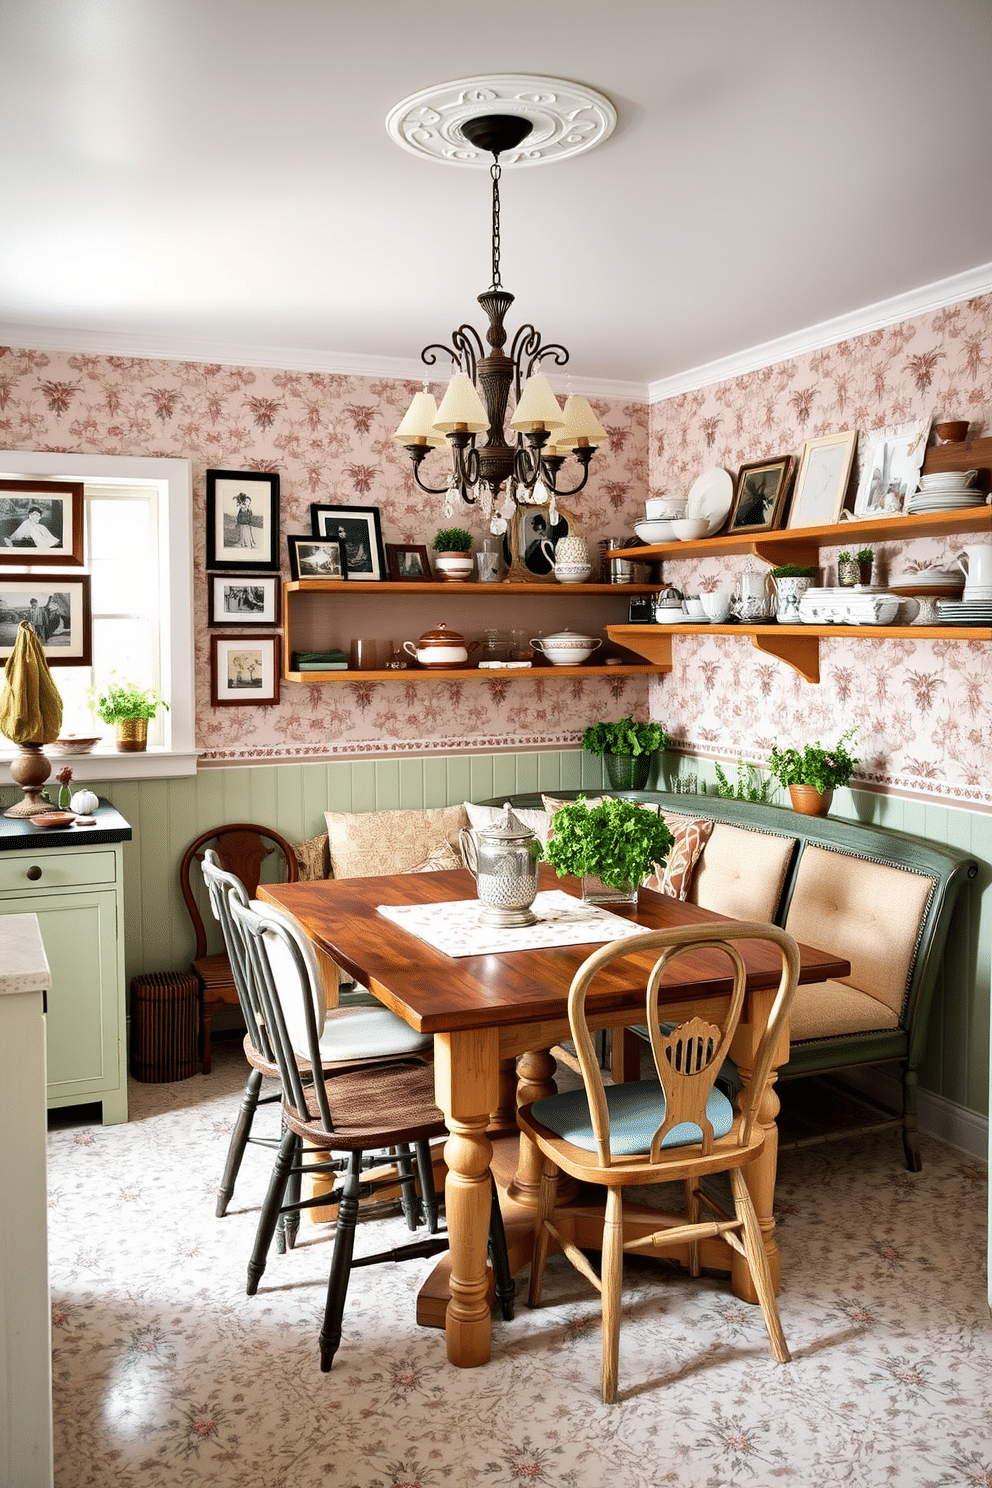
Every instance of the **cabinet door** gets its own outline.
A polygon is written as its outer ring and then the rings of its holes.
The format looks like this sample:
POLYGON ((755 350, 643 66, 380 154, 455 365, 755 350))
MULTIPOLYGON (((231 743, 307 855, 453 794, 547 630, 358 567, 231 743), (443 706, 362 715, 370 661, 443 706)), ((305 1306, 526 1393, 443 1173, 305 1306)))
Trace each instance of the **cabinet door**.
POLYGON ((124 1071, 122 987, 118 973, 117 920, 116 894, 112 889, 52 894, 21 893, 15 898, 0 900, 0 913, 36 913, 52 977, 47 1014, 47 1093, 50 1106, 101 1100, 104 1092, 118 1092, 124 1088, 124 1071))

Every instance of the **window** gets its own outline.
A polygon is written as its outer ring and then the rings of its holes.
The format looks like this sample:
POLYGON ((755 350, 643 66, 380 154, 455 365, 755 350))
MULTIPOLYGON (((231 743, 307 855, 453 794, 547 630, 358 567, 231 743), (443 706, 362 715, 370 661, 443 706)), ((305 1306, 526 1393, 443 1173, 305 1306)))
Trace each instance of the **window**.
MULTIPOLYGON (((150 727, 148 754, 117 754, 110 739, 85 761, 86 781, 186 774, 195 772, 192 620, 191 477, 189 461, 147 458, 58 455, 36 452, 0 452, 0 478, 83 480, 85 488, 86 571, 92 575, 93 668, 59 667, 53 672, 64 701, 64 730, 84 734, 105 728, 89 712, 87 694, 94 679, 104 681, 112 670, 158 689, 170 704, 170 711, 160 710, 150 727)), ((15 748, 0 735, 0 753, 11 756, 15 748)), ((51 568, 45 578, 60 572, 51 568)))

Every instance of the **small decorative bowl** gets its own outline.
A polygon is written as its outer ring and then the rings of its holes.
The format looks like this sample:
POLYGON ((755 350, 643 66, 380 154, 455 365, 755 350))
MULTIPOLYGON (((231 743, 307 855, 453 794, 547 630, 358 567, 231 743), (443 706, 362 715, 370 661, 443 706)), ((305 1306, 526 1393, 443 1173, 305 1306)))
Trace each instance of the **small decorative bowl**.
POLYGON ((72 756, 89 754, 97 743, 100 742, 100 736, 85 738, 74 736, 68 736, 57 739, 45 747, 50 754, 57 756, 72 756))
POLYGON ((663 520, 683 516, 687 502, 687 498, 671 497, 646 498, 645 505, 645 515, 648 520, 663 520))
POLYGON ((684 541, 694 540, 704 537, 709 531, 709 521, 705 518, 686 518, 672 521, 672 529, 675 537, 679 540, 684 541))
POLYGON ((49 812, 30 817, 32 824, 41 828, 55 828, 66 827, 72 824, 76 819, 75 812, 54 810, 49 812))
POLYGON ((592 571, 592 565, 588 563, 579 564, 567 563, 555 563, 554 568, 554 577, 559 583, 568 584, 582 583, 588 578, 592 571))

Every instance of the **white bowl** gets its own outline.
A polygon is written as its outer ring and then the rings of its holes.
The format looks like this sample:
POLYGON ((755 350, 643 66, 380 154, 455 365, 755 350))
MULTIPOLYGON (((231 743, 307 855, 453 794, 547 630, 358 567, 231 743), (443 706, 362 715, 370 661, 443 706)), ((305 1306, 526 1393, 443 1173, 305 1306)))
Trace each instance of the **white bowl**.
POLYGON ((667 519, 680 516, 684 513, 688 498, 664 497, 657 498, 650 498, 645 501, 645 515, 648 520, 667 519))
POLYGON ((554 576, 557 581, 564 584, 580 583, 585 581, 592 572, 592 565, 587 563, 583 564, 563 564, 555 563, 554 568, 554 576))
POLYGON ((673 537, 673 525, 671 521, 665 520, 642 520, 634 523, 634 532, 646 545, 671 541, 673 537))
POLYGON ((678 540, 684 541, 695 540, 706 536, 709 530, 709 523, 707 518, 685 518, 671 522, 674 535, 678 540))

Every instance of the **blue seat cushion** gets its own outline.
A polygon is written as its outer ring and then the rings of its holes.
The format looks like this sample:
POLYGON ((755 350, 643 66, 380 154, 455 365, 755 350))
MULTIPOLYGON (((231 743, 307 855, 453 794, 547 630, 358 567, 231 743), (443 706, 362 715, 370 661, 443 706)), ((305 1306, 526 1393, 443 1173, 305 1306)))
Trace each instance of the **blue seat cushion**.
MULTIPOLYGON (((616 1157, 647 1153, 655 1132, 664 1119, 666 1110, 665 1094, 656 1078, 604 1087, 610 1121, 610 1151, 616 1157)), ((598 1151, 584 1089, 554 1095, 534 1102, 532 1109, 534 1120, 579 1149, 594 1152, 598 1151)), ((707 1103, 707 1114, 717 1138, 726 1135, 734 1121, 734 1107, 725 1095, 714 1086, 707 1103)), ((701 1129, 693 1122, 682 1122, 665 1135, 661 1147, 669 1148, 698 1143, 702 1137, 701 1129)))

